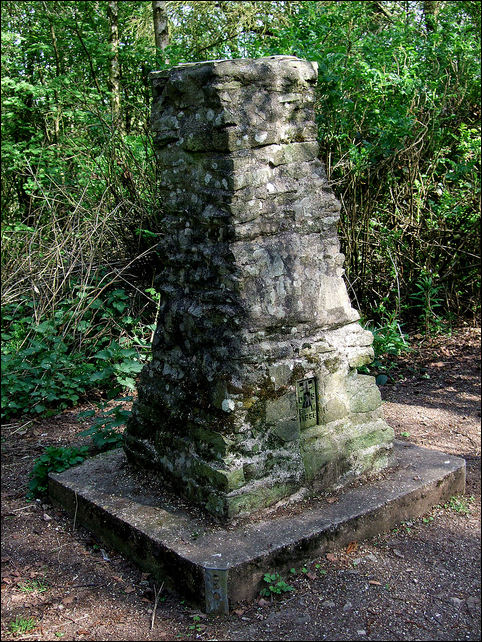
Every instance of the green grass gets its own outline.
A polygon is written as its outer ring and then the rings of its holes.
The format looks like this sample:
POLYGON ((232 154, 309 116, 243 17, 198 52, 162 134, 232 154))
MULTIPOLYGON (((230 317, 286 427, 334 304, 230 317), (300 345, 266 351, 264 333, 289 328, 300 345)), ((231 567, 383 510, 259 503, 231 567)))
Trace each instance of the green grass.
POLYGON ((37 625, 36 619, 32 618, 25 618, 18 615, 15 620, 10 623, 8 627, 11 633, 16 634, 28 633, 35 629, 37 625))
POLYGON ((444 508, 449 509, 460 514, 467 516, 471 513, 470 504, 474 499, 473 495, 468 499, 463 496, 459 495, 457 496, 451 496, 448 502, 444 504, 444 508))
POLYGON ((27 581, 20 583, 17 585, 20 591, 27 593, 37 592, 40 593, 44 592, 48 589, 48 585, 42 580, 27 580, 27 581))

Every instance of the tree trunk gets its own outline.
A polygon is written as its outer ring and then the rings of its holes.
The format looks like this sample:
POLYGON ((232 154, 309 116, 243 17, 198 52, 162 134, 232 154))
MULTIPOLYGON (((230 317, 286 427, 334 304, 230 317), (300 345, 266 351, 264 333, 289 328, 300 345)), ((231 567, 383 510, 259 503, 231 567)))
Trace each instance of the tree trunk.
POLYGON ((122 127, 121 116, 120 85, 119 41, 118 18, 118 0, 110 0, 108 3, 108 15, 110 27, 110 35, 109 40, 111 48, 111 55, 109 79, 109 83, 111 94, 111 102, 112 120, 114 127, 118 129, 122 127))
POLYGON ((168 22, 167 18, 166 1, 153 0, 152 3, 153 16, 155 40, 156 49, 163 51, 165 50, 169 43, 168 22))
POLYGON ((423 3, 423 9, 424 19, 425 25, 427 32, 431 32, 435 30, 437 25, 437 17, 439 12, 440 6, 440 2, 437 0, 425 0, 423 3))
MULTIPOLYGON (((59 52, 58 44, 54 24, 49 13, 47 3, 43 2, 44 11, 48 17, 50 31, 52 44, 54 50, 56 65, 56 75, 58 79, 63 72, 62 59, 59 52)), ((57 145, 60 137, 60 104, 58 91, 54 89, 54 99, 55 103, 52 110, 55 115, 53 120, 54 128, 54 140, 57 145)))

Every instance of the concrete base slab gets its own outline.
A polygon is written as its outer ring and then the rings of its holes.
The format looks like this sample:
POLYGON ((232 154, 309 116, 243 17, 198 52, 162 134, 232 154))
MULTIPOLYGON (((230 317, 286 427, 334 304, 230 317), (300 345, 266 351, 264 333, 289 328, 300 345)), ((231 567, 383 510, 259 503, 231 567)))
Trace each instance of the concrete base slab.
POLYGON ((261 587, 264 573, 272 571, 284 572, 296 564, 318 556, 335 545, 342 545, 387 531, 399 523, 422 515, 435 505, 465 490, 465 463, 463 459, 403 442, 394 442, 394 464, 373 480, 340 491, 335 502, 329 504, 324 496, 288 506, 281 515, 276 512, 262 514, 228 526, 221 526, 185 504, 150 479, 131 469, 121 449, 99 455, 70 470, 49 476, 49 493, 52 501, 72 515, 75 524, 82 524, 106 543, 135 561, 138 565, 201 606, 208 613, 226 613, 235 603, 255 597, 261 587))

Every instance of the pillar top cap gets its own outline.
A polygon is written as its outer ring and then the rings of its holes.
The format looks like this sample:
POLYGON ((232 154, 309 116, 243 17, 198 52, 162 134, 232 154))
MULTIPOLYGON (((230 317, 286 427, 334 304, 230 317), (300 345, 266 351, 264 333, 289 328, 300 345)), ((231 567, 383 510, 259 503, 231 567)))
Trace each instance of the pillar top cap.
POLYGON ((150 80, 161 80, 166 79, 173 74, 184 73, 210 72, 214 75, 225 76, 232 76, 258 74, 269 71, 282 74, 284 70, 294 71, 306 81, 316 81, 318 70, 318 63, 302 59, 295 56, 281 55, 274 55, 258 58, 219 59, 195 62, 183 63, 164 70, 150 72, 150 80))

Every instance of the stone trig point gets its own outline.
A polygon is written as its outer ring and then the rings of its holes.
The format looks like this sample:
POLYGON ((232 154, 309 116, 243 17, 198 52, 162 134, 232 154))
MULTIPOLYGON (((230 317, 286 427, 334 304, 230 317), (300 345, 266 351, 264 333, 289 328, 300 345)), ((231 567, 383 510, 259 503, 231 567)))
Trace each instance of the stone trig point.
POLYGON ((166 232, 159 248, 166 266, 156 283, 162 299, 151 364, 142 372, 137 403, 127 429, 125 447, 130 460, 156 468, 184 495, 221 519, 267 506, 307 485, 326 488, 387 464, 394 436, 380 412, 381 399, 374 378, 357 374, 357 367, 372 360, 372 334, 359 327, 357 312, 351 307, 344 280, 337 230, 340 206, 329 186, 318 152, 314 107, 317 64, 291 57, 277 56, 255 60, 227 60, 185 65, 153 74, 154 95, 152 125, 160 173, 159 200, 166 232))
POLYGON ((267 58, 212 61, 182 65, 153 74, 152 126, 159 170, 158 199, 163 231, 158 250, 164 265, 155 285, 161 296, 159 320, 152 347, 152 360, 141 373, 137 398, 125 434, 124 450, 102 455, 73 470, 50 477, 50 494, 80 521, 156 575, 174 578, 176 587, 201 601, 208 612, 227 612, 229 604, 253 596, 265 571, 283 568, 334 543, 371 535, 420 514, 445 497, 464 488, 464 460, 397 442, 382 415, 380 394, 373 377, 358 374, 357 367, 372 361, 372 335, 361 327, 345 288, 337 228, 340 207, 329 185, 318 152, 314 107, 317 65, 288 55, 267 58), (310 508, 270 520, 265 509, 292 496, 311 496, 310 508), (159 494, 138 486, 135 470, 147 471, 170 490, 159 494), (335 505, 323 501, 323 492, 342 487, 364 474, 367 482, 346 491, 335 505), (180 496, 211 520, 209 528, 196 514, 170 500, 180 496))

